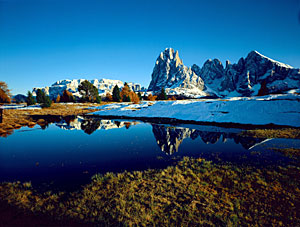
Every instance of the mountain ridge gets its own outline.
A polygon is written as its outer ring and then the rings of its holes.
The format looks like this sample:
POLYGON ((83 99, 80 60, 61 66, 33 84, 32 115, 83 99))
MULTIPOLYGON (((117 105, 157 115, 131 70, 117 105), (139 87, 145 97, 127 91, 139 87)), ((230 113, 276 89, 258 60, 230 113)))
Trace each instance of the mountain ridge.
POLYGON ((169 94, 192 96, 199 97, 212 94, 220 97, 231 96, 245 96, 262 95, 276 93, 282 93, 292 89, 298 89, 300 86, 300 70, 291 66, 269 58, 255 50, 249 52, 246 58, 241 57, 237 63, 231 64, 228 59, 225 68, 219 59, 209 59, 205 61, 202 67, 194 64, 190 68, 184 65, 182 60, 179 57, 179 53, 171 48, 166 48, 159 56, 156 61, 151 77, 152 79, 148 88, 148 91, 158 92, 163 86, 169 94), (174 58, 168 53, 175 53, 179 59, 180 64, 174 64, 174 58), (184 93, 178 88, 186 88, 184 93))

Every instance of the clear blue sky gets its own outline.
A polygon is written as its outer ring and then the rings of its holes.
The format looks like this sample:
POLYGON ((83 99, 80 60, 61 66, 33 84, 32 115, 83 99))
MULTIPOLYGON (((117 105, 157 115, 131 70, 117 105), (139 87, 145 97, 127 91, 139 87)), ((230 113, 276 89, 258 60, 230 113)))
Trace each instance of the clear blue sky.
POLYGON ((151 78, 151 74, 157 57, 166 47, 172 47, 178 51, 185 65, 190 66, 195 63, 201 66, 209 58, 218 58, 224 63, 227 58, 232 62, 237 62, 240 57, 244 57, 252 50, 256 50, 269 57, 300 68, 300 27, 299 16, 300 4, 298 0, 241 0, 231 1, 216 0, 212 1, 188 0, 181 1, 145 0, 136 1, 128 0, 84 0, 80 1, 70 0, 41 0, 37 1, 25 0, 0 0, 0 81, 7 82, 13 93, 25 93, 33 87, 50 85, 58 80, 84 78, 88 79, 101 78, 119 79, 125 81, 131 81, 140 83, 144 86, 148 86, 151 78))

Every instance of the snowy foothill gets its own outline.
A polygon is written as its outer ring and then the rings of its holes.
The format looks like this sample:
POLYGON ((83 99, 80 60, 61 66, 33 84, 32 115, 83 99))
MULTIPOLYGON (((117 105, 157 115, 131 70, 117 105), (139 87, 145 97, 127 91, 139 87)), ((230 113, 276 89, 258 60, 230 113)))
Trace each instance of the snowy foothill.
POLYGON ((91 114, 93 115, 106 116, 148 118, 168 118, 182 120, 188 120, 200 122, 236 123, 243 124, 263 125, 268 124, 285 125, 289 126, 300 127, 300 95, 286 94, 284 95, 271 95, 259 97, 245 97, 222 99, 185 100, 171 101, 163 101, 149 102, 145 101, 140 104, 136 104, 122 103, 105 105, 93 108, 100 110, 91 114))

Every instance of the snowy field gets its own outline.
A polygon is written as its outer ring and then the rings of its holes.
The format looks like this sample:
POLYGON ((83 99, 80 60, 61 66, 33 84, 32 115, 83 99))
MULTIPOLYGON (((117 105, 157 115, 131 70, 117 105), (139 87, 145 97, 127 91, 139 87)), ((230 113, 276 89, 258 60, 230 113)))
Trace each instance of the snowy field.
POLYGON ((29 110, 41 109, 41 106, 39 105, 34 105, 28 106, 20 104, 10 104, 1 106, 0 105, 0 109, 14 109, 29 110))
POLYGON ((125 103, 104 105, 97 107, 92 107, 100 110, 91 114, 93 115, 106 116, 140 117, 149 118, 170 118, 182 120, 190 120, 202 122, 234 123, 247 124, 263 125, 272 123, 278 125, 284 125, 300 127, 300 95, 286 94, 284 95, 271 95, 260 97, 238 97, 226 99, 187 100, 177 101, 171 101, 141 102, 141 104, 131 104, 125 103))

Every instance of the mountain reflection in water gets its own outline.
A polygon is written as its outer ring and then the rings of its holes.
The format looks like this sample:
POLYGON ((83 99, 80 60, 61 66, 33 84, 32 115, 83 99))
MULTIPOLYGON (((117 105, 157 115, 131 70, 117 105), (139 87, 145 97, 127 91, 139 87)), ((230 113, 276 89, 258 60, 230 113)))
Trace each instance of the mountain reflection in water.
MULTIPOLYGON (((223 144, 229 139, 233 139, 236 144, 241 144, 243 148, 248 150, 256 145, 266 141, 266 139, 247 137, 240 136, 237 132, 226 132, 226 128, 223 132, 218 132, 204 131, 196 129, 166 125, 152 124, 152 131, 158 145, 163 152, 170 155, 178 151, 180 146, 185 139, 190 138, 194 140, 200 137, 204 143, 209 144, 214 144, 222 139, 223 144)), ((82 130, 86 133, 90 135, 97 130, 106 130, 125 127, 128 129, 132 126, 141 123, 137 121, 129 121, 131 122, 123 121, 102 119, 78 117, 72 120, 68 119, 67 120, 63 119, 55 124, 62 129, 69 130, 82 130)))

